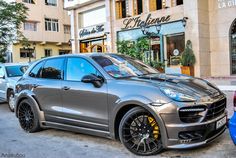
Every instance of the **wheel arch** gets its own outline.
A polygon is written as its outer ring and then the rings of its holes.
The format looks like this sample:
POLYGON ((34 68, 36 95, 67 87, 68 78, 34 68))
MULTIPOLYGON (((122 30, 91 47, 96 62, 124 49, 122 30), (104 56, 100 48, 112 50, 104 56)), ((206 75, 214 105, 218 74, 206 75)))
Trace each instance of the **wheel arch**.
POLYGON ((115 118, 113 124, 113 129, 112 127, 113 132, 111 132, 111 134, 113 133, 112 137, 115 139, 119 139, 119 125, 122 119, 127 112, 133 108, 138 107, 142 108, 148 111, 155 119, 160 127, 160 131, 163 136, 162 137, 162 142, 165 143, 165 139, 167 136, 164 124, 159 114, 157 114, 153 108, 154 107, 147 106, 149 105, 134 103, 136 104, 127 104, 121 107, 117 112, 115 116, 115 118))
POLYGON ((15 114, 17 118, 18 116, 18 109, 19 105, 23 100, 27 99, 34 104, 32 105, 36 107, 34 108, 36 108, 39 115, 39 118, 40 122, 45 121, 45 119, 43 111, 42 111, 39 103, 31 91, 29 92, 23 91, 25 92, 20 93, 18 96, 16 101, 15 102, 15 114))

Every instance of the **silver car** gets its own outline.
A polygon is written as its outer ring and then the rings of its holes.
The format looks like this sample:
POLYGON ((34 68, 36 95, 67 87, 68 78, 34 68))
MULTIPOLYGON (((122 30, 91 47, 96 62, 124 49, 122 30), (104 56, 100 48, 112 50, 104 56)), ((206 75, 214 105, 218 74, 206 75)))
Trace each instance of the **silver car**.
POLYGON ((149 155, 158 153, 164 149, 183 149, 197 147, 208 143, 214 140, 224 132, 226 128, 226 97, 220 90, 210 83, 199 78, 181 75, 173 75, 161 74, 147 65, 138 60, 123 55, 94 53, 95 54, 68 55, 43 59, 33 64, 19 81, 16 86, 16 92, 15 111, 22 129, 28 132, 35 132, 43 128, 49 127, 78 132, 115 139, 119 139, 128 150, 139 155, 149 155))
POLYGON ((16 83, 19 79, 24 73, 27 70, 28 66, 27 64, 11 63, 7 63, 3 64, 0 64, 0 99, 3 101, 7 101, 9 106, 9 108, 13 113, 14 109, 14 91, 15 85, 16 83))

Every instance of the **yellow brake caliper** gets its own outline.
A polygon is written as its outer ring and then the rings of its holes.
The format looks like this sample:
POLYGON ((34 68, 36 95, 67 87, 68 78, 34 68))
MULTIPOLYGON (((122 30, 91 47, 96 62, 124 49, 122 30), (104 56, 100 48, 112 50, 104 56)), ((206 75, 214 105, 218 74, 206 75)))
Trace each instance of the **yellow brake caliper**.
POLYGON ((159 135, 159 129, 158 125, 154 119, 155 118, 153 118, 149 116, 148 119, 149 123, 153 128, 153 135, 155 139, 158 139, 159 135))

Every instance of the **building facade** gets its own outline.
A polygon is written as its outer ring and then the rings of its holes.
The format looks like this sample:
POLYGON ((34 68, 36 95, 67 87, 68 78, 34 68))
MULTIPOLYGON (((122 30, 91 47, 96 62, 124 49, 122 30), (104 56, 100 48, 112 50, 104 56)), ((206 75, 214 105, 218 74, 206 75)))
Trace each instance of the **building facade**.
POLYGON ((74 35, 73 47, 77 47, 74 52, 78 53, 87 52, 117 52, 117 41, 126 40, 136 42, 140 38, 144 37, 141 27, 144 23, 147 27, 149 32, 151 32, 155 35, 150 36, 150 43, 151 51, 145 52, 147 58, 165 63, 165 72, 172 73, 180 72, 180 56, 184 49, 187 40, 191 40, 194 53, 196 57, 195 72, 195 76, 202 77, 213 76, 217 77, 224 76, 232 76, 236 74, 236 0, 147 0, 102 0, 98 1, 94 0, 65 0, 66 8, 72 13, 71 22, 75 22, 74 31, 72 29, 72 37, 74 35), (90 13, 94 15, 85 20, 93 21, 98 18, 95 15, 102 15, 97 12, 93 12, 94 8, 99 8, 98 4, 104 6, 105 14, 103 17, 104 30, 100 32, 92 31, 96 28, 98 23, 89 29, 89 27, 81 27, 81 23, 86 21, 81 19, 81 13, 90 13), (83 45, 83 37, 90 39, 103 36, 104 41, 102 46, 107 49, 87 49, 84 52, 83 48, 89 48, 90 45, 83 45))
POLYGON ((40 59, 46 57, 50 56, 66 54, 71 53, 70 34, 71 29, 70 26, 70 18, 66 10, 64 10, 64 1, 62 0, 16 0, 16 2, 23 3, 29 8, 27 20, 24 23, 21 29, 24 35, 28 40, 27 45, 26 42, 18 42, 14 43, 11 47, 12 54, 12 58, 13 62, 27 62, 40 59))

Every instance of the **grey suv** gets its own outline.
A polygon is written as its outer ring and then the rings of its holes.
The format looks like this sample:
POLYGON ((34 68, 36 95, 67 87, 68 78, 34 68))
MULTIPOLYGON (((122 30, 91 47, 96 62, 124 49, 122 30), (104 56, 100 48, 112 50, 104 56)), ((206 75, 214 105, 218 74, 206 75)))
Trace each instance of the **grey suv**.
POLYGON ((116 139, 119 139, 129 151, 139 155, 149 155, 159 153, 163 148, 182 149, 200 146, 212 141, 223 133, 226 127, 226 98, 224 94, 212 84, 202 79, 181 75, 173 75, 161 74, 138 60, 126 56, 115 54, 95 54, 68 55, 43 59, 33 64, 19 81, 16 86, 16 93, 15 110, 21 126, 26 132, 35 132, 43 128, 49 127, 116 139))
POLYGON ((16 82, 19 80, 27 69, 28 68, 28 64, 12 63, 1 63, 0 66, 0 99, 3 101, 7 101, 8 103, 9 108, 13 113, 14 109, 14 90, 16 82))

